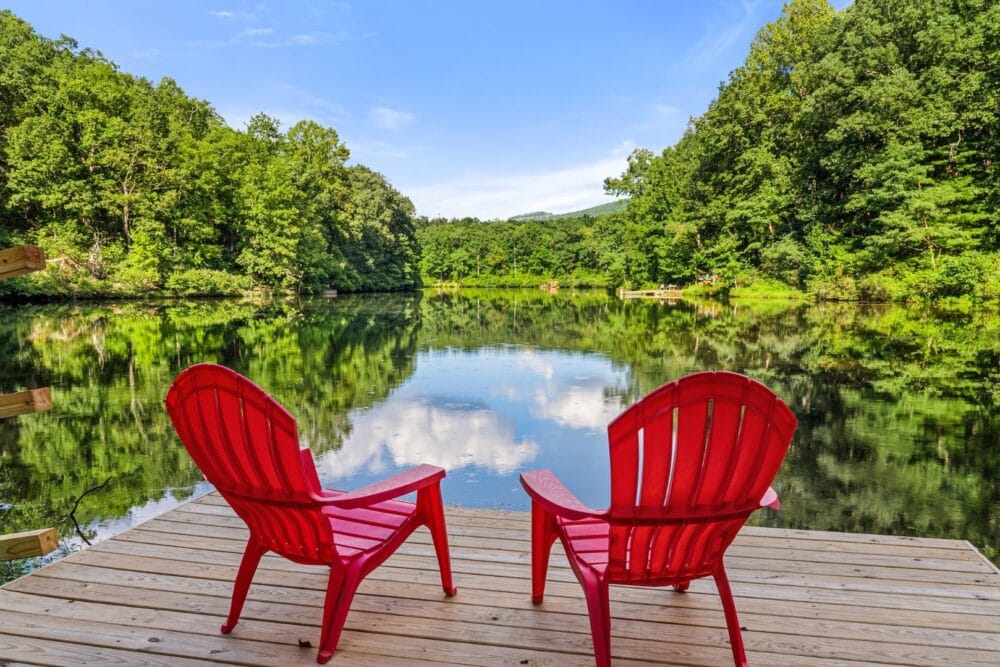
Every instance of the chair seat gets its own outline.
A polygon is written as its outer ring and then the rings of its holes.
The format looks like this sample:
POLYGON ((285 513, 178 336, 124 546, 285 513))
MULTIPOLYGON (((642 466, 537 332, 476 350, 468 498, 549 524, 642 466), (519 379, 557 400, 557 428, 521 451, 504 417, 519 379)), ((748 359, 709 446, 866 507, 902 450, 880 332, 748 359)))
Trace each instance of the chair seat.
POLYGON ((416 505, 406 502, 391 500, 360 508, 346 509, 333 506, 324 507, 322 512, 329 517, 334 533, 338 553, 344 559, 349 560, 362 554, 378 550, 386 545, 390 537, 402 529, 416 513, 416 505))
POLYGON ((576 560, 579 565, 587 567, 602 575, 607 568, 609 551, 610 526, 608 522, 598 519, 569 520, 559 517, 556 522, 566 540, 572 546, 566 550, 568 556, 576 560))

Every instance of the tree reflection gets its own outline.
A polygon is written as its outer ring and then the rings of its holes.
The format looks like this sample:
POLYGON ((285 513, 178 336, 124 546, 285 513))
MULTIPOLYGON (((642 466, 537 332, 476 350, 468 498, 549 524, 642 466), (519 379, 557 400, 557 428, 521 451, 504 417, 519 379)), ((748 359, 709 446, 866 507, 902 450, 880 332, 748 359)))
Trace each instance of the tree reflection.
MULTIPOLYGON (((235 302, 37 306, 0 309, 0 392, 47 384, 53 387, 54 411, 0 422, 0 499, 8 504, 0 531, 9 532, 54 524, 69 534, 64 518, 80 493, 112 476, 111 485, 83 501, 76 515, 85 526, 127 515, 132 507, 160 500, 168 487, 182 498, 200 477, 173 433, 161 404, 168 385, 180 370, 198 361, 217 361, 245 374, 270 392, 298 418, 302 438, 331 469, 378 465, 378 456, 409 463, 427 459, 454 468, 469 464, 512 475, 547 447, 544 438, 520 437, 486 411, 406 399, 407 410, 390 413, 385 400, 414 376, 420 356, 450 350, 475 355, 502 347, 522 351, 515 359, 568 363, 566 353, 595 355, 615 369, 615 379, 548 383, 532 398, 532 416, 559 428, 598 430, 619 409, 668 380, 701 369, 731 369, 761 380, 785 399, 800 419, 800 428, 777 482, 784 501, 782 512, 759 514, 758 522, 792 527, 968 538, 996 562, 1000 556, 1000 415, 999 313, 996 308, 974 310, 770 302, 708 305, 620 301, 601 292, 469 291, 356 297, 261 306, 235 302), (380 443, 380 453, 344 445, 368 439, 380 443), (420 442, 404 433, 432 434, 420 442)), ((493 392, 516 391, 497 382, 493 392)))
POLYGON ((620 301, 594 293, 557 297, 533 291, 469 291, 431 296, 423 304, 422 346, 452 345, 473 348, 501 342, 599 353, 629 369, 629 383, 622 400, 624 406, 668 380, 701 369, 732 369, 760 380, 784 397, 800 419, 799 430, 778 480, 785 500, 782 512, 756 515, 758 523, 805 528, 962 538, 971 540, 996 562, 1000 557, 1000 397, 1000 313, 995 306, 972 309, 838 304, 804 305, 778 301, 734 303, 706 318, 700 304, 620 301))
POLYGON ((123 516, 136 506, 162 498, 166 488, 182 499, 201 477, 175 436, 162 404, 168 385, 180 370, 196 362, 221 362, 249 376, 289 407, 297 415, 303 440, 319 452, 338 447, 350 427, 345 418, 347 408, 378 403, 411 372, 418 328, 417 295, 370 299, 352 298, 312 303, 306 311, 296 304, 262 309, 249 304, 213 302, 174 305, 138 304, 27 307, 0 311, 0 383, 6 392, 26 384, 51 385, 55 409, 47 413, 0 421, 0 497, 8 506, 0 530, 6 532, 55 525, 64 538, 73 531, 66 517, 77 496, 111 476, 109 487, 86 497, 75 514, 82 526, 123 516))

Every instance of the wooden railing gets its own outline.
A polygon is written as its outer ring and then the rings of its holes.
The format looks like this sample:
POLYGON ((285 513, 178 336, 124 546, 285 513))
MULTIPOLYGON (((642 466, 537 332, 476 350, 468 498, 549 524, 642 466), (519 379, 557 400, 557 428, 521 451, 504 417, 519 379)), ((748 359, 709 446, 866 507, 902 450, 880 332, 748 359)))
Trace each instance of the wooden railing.
MULTIPOLYGON (((0 561, 12 560, 48 554, 59 546, 56 532, 53 528, 34 530, 0 536, 0 561)), ((45 268, 45 254, 40 248, 32 246, 20 246, 0 251, 0 281, 27 274, 45 268)), ((49 410, 52 406, 50 389, 45 387, 7 394, 0 394, 0 419, 49 410)))

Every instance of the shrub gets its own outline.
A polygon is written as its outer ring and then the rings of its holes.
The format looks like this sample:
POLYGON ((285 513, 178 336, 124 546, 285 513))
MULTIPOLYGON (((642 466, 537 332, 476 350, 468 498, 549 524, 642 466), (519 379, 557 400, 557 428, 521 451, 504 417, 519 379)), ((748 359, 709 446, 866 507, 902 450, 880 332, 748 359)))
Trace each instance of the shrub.
POLYGON ((170 275, 165 284, 166 290, 183 295, 219 296, 238 295, 251 290, 254 286, 254 282, 249 276, 233 274, 223 271, 209 269, 189 269, 170 275))
POLYGON ((808 254, 806 248, 790 237, 785 237, 765 247, 761 255, 761 269, 764 274, 788 285, 800 286, 808 272, 808 254))
POLYGON ((911 289, 891 271, 884 271, 859 278, 856 285, 858 298, 864 301, 884 302, 891 301, 905 301, 911 289))
POLYGON ((858 300, 858 292, 856 282, 852 277, 844 275, 838 275, 818 277, 811 281, 808 287, 809 291, 817 298, 821 300, 858 300))
POLYGON ((983 280, 987 269, 983 262, 986 258, 977 253, 967 253, 962 255, 944 257, 939 260, 932 284, 928 291, 929 295, 938 297, 953 296, 959 296, 972 293, 983 280))

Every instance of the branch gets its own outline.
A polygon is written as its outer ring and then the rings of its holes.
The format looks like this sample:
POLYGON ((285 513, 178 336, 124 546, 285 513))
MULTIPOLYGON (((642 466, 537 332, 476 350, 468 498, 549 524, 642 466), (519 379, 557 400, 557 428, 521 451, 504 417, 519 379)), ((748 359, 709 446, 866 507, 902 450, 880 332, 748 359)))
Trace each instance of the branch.
POLYGON ((76 519, 75 512, 83 498, 95 491, 103 489, 113 477, 108 477, 103 483, 89 488, 82 493, 76 500, 67 518, 71 519, 75 527, 77 533, 89 547, 92 544, 83 532, 76 519))

